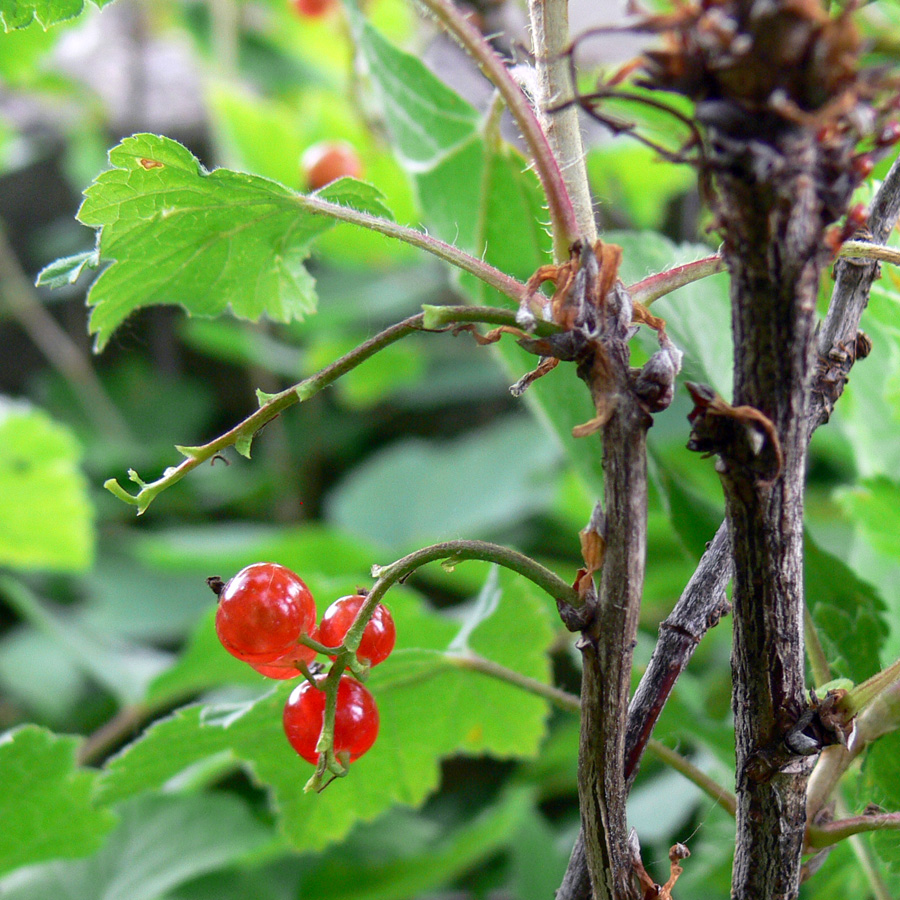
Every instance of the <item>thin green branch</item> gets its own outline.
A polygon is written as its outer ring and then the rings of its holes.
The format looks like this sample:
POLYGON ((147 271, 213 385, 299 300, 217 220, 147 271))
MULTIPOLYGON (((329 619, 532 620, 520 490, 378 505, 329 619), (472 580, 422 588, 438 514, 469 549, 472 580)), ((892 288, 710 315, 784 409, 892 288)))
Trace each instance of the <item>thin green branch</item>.
POLYGON ((464 271, 468 272, 515 301, 520 303, 526 296, 525 285, 490 265, 450 244, 432 237, 428 234, 352 208, 324 200, 313 195, 297 195, 294 199, 297 204, 308 212, 356 225, 382 234, 423 250, 464 271))
POLYGON ((664 272, 652 275, 632 285, 628 289, 633 301, 639 302, 646 306, 650 305, 656 300, 686 285, 726 270, 724 259, 719 254, 674 267, 664 272))
MULTIPOLYGON (((502 681, 548 700, 560 709, 569 712, 579 713, 581 705, 579 697, 524 675, 476 654, 468 652, 457 654, 445 654, 447 661, 459 668, 477 672, 502 681)), ((683 756, 655 739, 649 739, 647 749, 698 787, 731 816, 735 817, 736 801, 734 794, 722 786, 683 756)))
POLYGON ((580 235, 573 205, 562 173, 545 134, 528 99, 503 62, 484 37, 459 11, 450 0, 419 0, 436 17, 447 32, 455 38, 472 57, 484 75, 499 91, 520 130, 545 193, 550 214, 554 245, 554 257, 558 263, 568 259, 570 246, 580 235))
POLYGON ((580 698, 577 696, 507 668, 491 660, 470 652, 463 653, 447 653, 444 658, 452 665, 458 668, 477 672, 505 682, 549 701, 562 710, 576 713, 580 711, 580 698))
POLYGON ((568 7, 568 0, 529 0, 528 6, 536 77, 535 100, 538 118, 565 181, 582 238, 592 244, 596 241, 596 225, 585 163, 585 155, 577 105, 566 103, 571 97, 575 86, 571 84, 569 57, 566 52, 570 42, 568 7))
MULTIPOLYGON (((293 386, 267 399, 259 409, 225 433, 204 445, 176 448, 187 458, 178 465, 167 468, 160 478, 151 482, 144 482, 134 470, 129 470, 129 479, 140 488, 132 495, 113 478, 104 482, 104 487, 122 501, 138 508, 138 514, 142 514, 157 496, 200 465, 214 459, 226 449, 233 446, 247 448, 258 431, 287 408, 307 400, 384 348, 412 333, 438 329, 425 324, 426 313, 420 313, 387 328, 315 374, 293 386)), ((482 321, 492 324, 516 325, 515 312, 493 308, 464 307, 444 307, 441 316, 449 324, 453 321, 463 322, 482 321)))
POLYGON ((394 584, 403 580, 419 568, 433 561, 443 560, 446 567, 464 560, 475 559, 491 562, 512 570, 530 580, 557 601, 573 606, 580 606, 583 602, 574 589, 557 575, 528 556, 506 547, 488 542, 473 540, 453 540, 439 543, 417 550, 387 566, 373 566, 372 574, 377 580, 345 638, 345 646, 357 647, 370 613, 394 584))
POLYGON ((857 816, 828 823, 824 825, 810 825, 807 830, 807 844, 810 848, 819 849, 832 845, 853 835, 880 830, 900 830, 900 812, 857 816))

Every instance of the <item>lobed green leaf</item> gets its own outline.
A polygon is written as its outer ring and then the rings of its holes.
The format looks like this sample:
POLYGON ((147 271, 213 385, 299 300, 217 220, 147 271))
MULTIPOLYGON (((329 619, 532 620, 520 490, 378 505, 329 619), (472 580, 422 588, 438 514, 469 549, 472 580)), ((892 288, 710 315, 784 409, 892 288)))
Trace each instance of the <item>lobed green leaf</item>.
MULTIPOLYGON (((78 16, 83 12, 85 5, 84 0, 0 0, 0 21, 5 32, 26 27, 36 20, 46 30, 51 26, 78 16)), ((112 0, 91 0, 100 9, 112 0)))
MULTIPOLYGON (((103 260, 115 260, 93 284, 87 301, 93 308, 89 326, 100 351, 115 330, 133 311, 152 304, 179 304, 191 315, 216 316, 228 309, 237 316, 255 321, 264 315, 282 323, 302 317, 316 310, 315 282, 303 265, 315 238, 333 226, 332 219, 303 207, 300 196, 272 180, 223 169, 207 172, 187 148, 168 138, 140 133, 124 140, 108 154, 112 168, 99 176, 88 190, 78 216, 83 223, 100 229, 98 248, 103 260)), ((390 218, 375 188, 346 177, 317 192, 319 198, 390 218)))

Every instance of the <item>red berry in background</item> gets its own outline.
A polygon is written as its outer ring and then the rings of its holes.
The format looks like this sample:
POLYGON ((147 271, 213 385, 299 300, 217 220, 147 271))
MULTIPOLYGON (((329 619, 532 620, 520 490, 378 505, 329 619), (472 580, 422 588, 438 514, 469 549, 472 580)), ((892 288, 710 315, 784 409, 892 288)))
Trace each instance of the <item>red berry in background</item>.
POLYGON ((344 142, 334 141, 323 141, 310 146, 303 154, 299 163, 309 191, 315 191, 342 177, 360 178, 362 174, 362 165, 358 155, 352 146, 344 142))
POLYGON ((250 663, 272 663, 294 652, 301 634, 308 634, 315 626, 316 610, 313 598, 304 582, 289 569, 275 563, 257 563, 242 569, 221 588, 215 622, 216 632, 225 649, 234 656, 250 663))
MULTIPOLYGON (((385 660, 393 650, 396 638, 396 631, 392 616, 385 606, 379 603, 376 607, 372 617, 366 626, 357 653, 357 658, 368 660, 370 665, 374 666, 385 660)), ((319 627, 319 641, 329 647, 335 647, 341 644, 365 600, 364 595, 353 595, 340 598, 330 605, 324 614, 319 627)))
MULTIPOLYGON (((352 763, 370 749, 378 735, 379 719, 376 703, 371 694, 362 684, 347 676, 342 676, 338 685, 335 724, 334 746, 336 755, 348 753, 352 763)), ((288 741, 298 754, 313 765, 319 760, 316 749, 323 723, 326 698, 324 692, 316 688, 308 681, 304 681, 291 692, 284 709, 283 724, 288 741)))
POLYGON ((335 5, 334 0, 291 0, 291 5, 299 16, 303 18, 320 18, 329 12, 335 5))

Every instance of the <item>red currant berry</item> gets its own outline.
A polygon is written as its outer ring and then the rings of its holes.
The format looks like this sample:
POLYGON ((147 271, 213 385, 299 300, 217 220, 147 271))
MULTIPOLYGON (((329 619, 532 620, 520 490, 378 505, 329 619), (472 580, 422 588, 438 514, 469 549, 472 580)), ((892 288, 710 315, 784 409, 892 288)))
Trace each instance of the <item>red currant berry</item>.
MULTIPOLYGON (((387 659, 395 646, 396 631, 392 616, 386 607, 379 603, 376 607, 372 617, 365 627, 357 653, 358 658, 367 660, 372 667, 387 659)), ((341 644, 366 598, 361 595, 352 595, 340 598, 330 605, 323 616, 319 629, 319 641, 329 647, 335 647, 341 644)))
POLYGON ((217 635, 226 650, 238 658, 251 663, 272 663, 295 652, 300 635, 308 633, 315 626, 316 612, 313 597, 302 580, 287 568, 274 563, 258 563, 242 569, 221 589, 215 623, 217 635))
POLYGON ((334 0, 291 0, 291 5, 301 18, 318 18, 322 17, 332 9, 334 5, 334 0))
MULTIPOLYGON (((351 763, 369 751, 377 736, 379 727, 379 717, 374 698, 364 686, 350 677, 342 676, 338 686, 335 722, 334 748, 336 755, 348 754, 351 763)), ((326 699, 323 691, 316 688, 308 681, 304 681, 291 692, 284 709, 283 722, 285 733, 290 744, 301 757, 314 765, 319 761, 316 748, 322 729, 326 699)))
POLYGON ((347 143, 335 141, 323 141, 309 147, 301 157, 300 166, 309 190, 315 191, 342 177, 360 178, 362 174, 362 164, 354 148, 347 143))

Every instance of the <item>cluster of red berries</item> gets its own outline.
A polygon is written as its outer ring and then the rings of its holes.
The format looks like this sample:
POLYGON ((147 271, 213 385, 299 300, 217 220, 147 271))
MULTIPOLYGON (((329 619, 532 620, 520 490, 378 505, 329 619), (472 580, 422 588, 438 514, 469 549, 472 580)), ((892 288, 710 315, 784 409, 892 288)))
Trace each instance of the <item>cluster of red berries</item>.
MULTIPOLYGON (((337 652, 366 599, 363 593, 342 597, 329 606, 317 628, 315 600, 304 582, 293 571, 275 563, 258 563, 245 567, 226 583, 217 577, 207 580, 219 599, 215 623, 217 635, 226 650, 268 678, 287 679, 304 676, 318 651, 302 642, 304 636, 337 652)), ((363 755, 375 742, 379 725, 377 706, 370 692, 356 679, 343 674, 338 685, 334 735, 334 754, 351 762, 363 755)), ((323 725, 326 698, 323 691, 306 678, 289 695, 283 719, 286 736, 298 754, 314 765, 318 760, 316 749, 323 725)), ((391 613, 379 603, 364 630, 356 658, 373 666, 385 660, 393 650, 396 633, 391 613)), ((316 683, 324 681, 325 675, 314 675, 316 683)))

